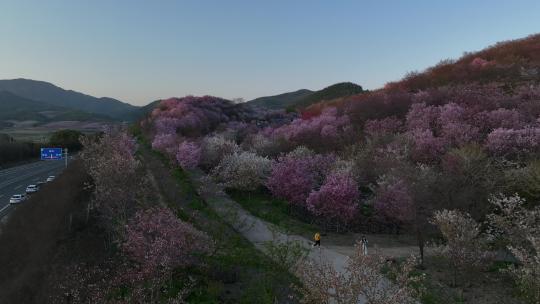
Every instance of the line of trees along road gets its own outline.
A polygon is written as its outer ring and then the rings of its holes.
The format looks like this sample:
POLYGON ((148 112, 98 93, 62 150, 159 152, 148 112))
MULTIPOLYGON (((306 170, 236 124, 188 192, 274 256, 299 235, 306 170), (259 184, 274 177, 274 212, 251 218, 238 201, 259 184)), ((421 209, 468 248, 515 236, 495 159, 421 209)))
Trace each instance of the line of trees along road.
POLYGON ((80 137, 84 135, 80 131, 72 130, 60 130, 52 134, 47 144, 29 142, 17 141, 7 134, 0 134, 0 169, 7 166, 26 161, 39 159, 40 155, 40 147, 49 146, 67 148, 71 151, 77 151, 81 149, 80 137))

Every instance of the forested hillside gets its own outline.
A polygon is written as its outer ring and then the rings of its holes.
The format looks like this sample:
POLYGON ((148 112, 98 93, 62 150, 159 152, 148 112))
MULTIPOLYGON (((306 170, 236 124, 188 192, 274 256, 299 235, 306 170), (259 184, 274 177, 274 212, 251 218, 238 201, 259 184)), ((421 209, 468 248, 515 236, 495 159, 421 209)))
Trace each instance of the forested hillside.
POLYGON ((248 104, 274 110, 283 109, 293 110, 297 108, 303 108, 315 103, 329 101, 354 95, 364 92, 361 86, 348 82, 343 82, 332 85, 318 91, 312 91, 304 89, 296 91, 273 96, 261 97, 247 102, 248 104))
POLYGON ((227 189, 246 192, 265 192, 288 203, 291 214, 309 223, 316 223, 327 230, 387 233, 407 233, 416 236, 422 259, 426 241, 437 237, 439 229, 450 245, 453 237, 449 225, 479 232, 462 241, 470 245, 468 254, 479 258, 454 264, 454 269, 473 269, 483 263, 485 246, 500 246, 492 241, 499 240, 521 249, 514 255, 524 266, 512 274, 525 297, 538 298, 537 276, 527 274, 527 270, 538 266, 531 260, 540 253, 537 248, 540 198, 540 167, 537 160, 540 153, 540 89, 536 72, 540 45, 540 35, 520 40, 506 42, 477 53, 466 55, 455 62, 446 62, 417 75, 407 77, 382 89, 307 107, 299 119, 282 113, 278 124, 262 123, 249 112, 241 116, 226 111, 233 105, 228 101, 213 97, 169 99, 162 102, 142 124, 153 137, 152 147, 166 154, 186 170, 199 166, 227 189), (517 238, 498 222, 482 224, 506 214, 513 207, 526 223, 519 228, 521 236, 517 238), (498 226, 498 233, 491 234, 493 226, 498 226))

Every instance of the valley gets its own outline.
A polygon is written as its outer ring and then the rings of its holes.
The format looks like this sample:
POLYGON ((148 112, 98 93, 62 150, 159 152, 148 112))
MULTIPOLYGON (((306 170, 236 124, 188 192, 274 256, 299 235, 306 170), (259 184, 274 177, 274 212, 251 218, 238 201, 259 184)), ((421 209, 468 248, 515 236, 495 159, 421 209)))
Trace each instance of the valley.
POLYGON ((0 304, 522 304, 540 304, 540 34, 539 1, 525 0, 500 3, 454 2, 280 1, 265 2, 241 1, 27 1, 0 1, 0 260, 0 304))

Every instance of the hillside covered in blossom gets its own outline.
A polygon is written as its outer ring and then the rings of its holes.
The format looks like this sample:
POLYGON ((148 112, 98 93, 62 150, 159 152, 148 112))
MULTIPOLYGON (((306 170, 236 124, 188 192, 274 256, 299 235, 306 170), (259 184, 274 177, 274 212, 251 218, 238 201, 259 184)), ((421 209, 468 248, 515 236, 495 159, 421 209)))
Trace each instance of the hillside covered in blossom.
MULTIPOLYGON (((398 234, 404 233, 415 236, 422 259, 425 243, 437 235, 437 222, 432 215, 446 209, 456 211, 469 217, 470 221, 483 223, 506 207, 500 202, 512 197, 530 211, 533 223, 537 220, 540 197, 540 63, 540 34, 522 39, 501 43, 476 53, 469 53, 457 60, 447 60, 421 73, 410 73, 401 81, 390 83, 378 90, 321 102, 295 111, 265 110, 211 96, 164 99, 141 124, 150 137, 153 148, 164 153, 185 170, 200 168, 231 193, 261 193, 287 203, 290 216, 304 222, 318 225, 326 231, 398 234)), ((525 232, 530 255, 539 254, 533 248, 538 236, 530 231, 525 232)), ((489 225, 480 230, 489 231, 489 225)))
MULTIPOLYGON (((154 148, 165 152, 186 168, 200 166, 210 172, 217 166, 226 166, 225 158, 231 162, 259 162, 266 165, 258 166, 260 186, 314 215, 323 214, 327 224, 340 222, 352 228, 368 220, 394 220, 397 215, 401 221, 410 220, 417 200, 414 187, 422 184, 433 189, 422 194, 432 196, 425 199, 447 207, 458 207, 480 218, 490 209, 487 199, 494 191, 519 194, 535 201, 540 194, 534 190, 536 174, 540 174, 535 160, 540 149, 540 93, 538 72, 540 68, 540 35, 520 40, 502 43, 475 54, 468 54, 454 62, 444 62, 422 73, 409 75, 399 82, 388 84, 385 88, 332 102, 317 104, 297 113, 258 110, 215 97, 188 97, 163 100, 143 123, 152 134, 154 148), (346 200, 353 205, 344 212, 318 206, 307 201, 321 200, 318 190, 336 177, 350 179, 355 183, 341 183, 358 189, 357 200, 346 200), (296 182, 295 187, 276 187, 282 175, 287 176, 287 182, 296 182), (417 178, 427 179, 420 183, 417 178)), ((327 203, 340 205, 330 196, 327 203)), ((229 172, 241 178, 243 172, 229 172)))

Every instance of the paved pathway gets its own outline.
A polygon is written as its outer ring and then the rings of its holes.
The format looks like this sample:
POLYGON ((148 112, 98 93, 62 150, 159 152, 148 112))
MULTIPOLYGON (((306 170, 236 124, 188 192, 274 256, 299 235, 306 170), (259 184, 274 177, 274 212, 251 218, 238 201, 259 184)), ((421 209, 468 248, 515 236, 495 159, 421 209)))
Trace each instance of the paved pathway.
MULTIPOLYGON (((348 256, 322 245, 320 249, 311 246, 311 241, 301 236, 288 234, 282 232, 274 225, 254 216, 244 209, 237 203, 224 193, 220 187, 206 177, 202 171, 197 170, 190 172, 190 177, 199 191, 199 193, 213 210, 260 250, 265 252, 265 243, 271 241, 285 242, 288 241, 298 241, 310 250, 308 256, 315 260, 320 259, 320 254, 330 262, 338 272, 343 272, 348 256)), ((365 299, 360 299, 358 303, 361 304, 365 303, 365 299)), ((381 284, 389 284, 387 280, 381 284)), ((325 240, 322 240, 323 245, 325 240)))
MULTIPOLYGON (((224 219, 259 249, 264 252, 265 248, 264 244, 270 241, 286 242, 287 240, 292 241, 298 241, 310 250, 309 255, 312 258, 319 258, 319 249, 311 246, 312 242, 301 236, 282 233, 279 228, 272 224, 252 215, 222 191, 220 187, 206 178, 202 171, 192 171, 190 176, 198 189, 204 189, 198 192, 212 208, 224 219)), ((324 239, 320 251, 328 260, 332 262, 337 271, 343 271, 347 256, 336 251, 329 249, 324 246, 324 239)))

